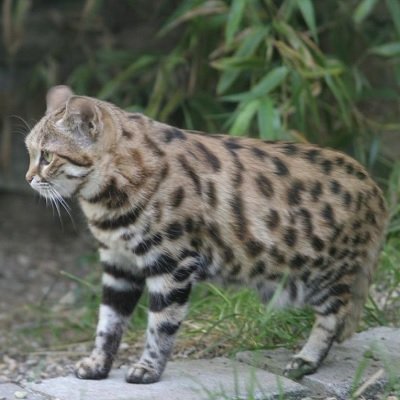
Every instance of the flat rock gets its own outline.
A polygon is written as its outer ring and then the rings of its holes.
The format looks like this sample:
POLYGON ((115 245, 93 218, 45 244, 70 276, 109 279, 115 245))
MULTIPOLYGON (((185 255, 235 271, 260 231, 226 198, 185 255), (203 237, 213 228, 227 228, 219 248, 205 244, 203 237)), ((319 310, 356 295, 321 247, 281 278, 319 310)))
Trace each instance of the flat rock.
POLYGON ((25 399, 28 400, 44 400, 49 398, 42 395, 38 393, 34 393, 31 391, 14 384, 10 383, 6 383, 4 384, 0 384, 0 399, 2 399, 13 400, 19 398, 14 395, 17 393, 26 393, 26 395, 25 399))
MULTIPOLYGON (((384 327, 371 329, 355 335, 350 339, 341 344, 334 344, 328 356, 316 373, 306 376, 299 382, 315 393, 328 394, 339 399, 348 399, 350 393, 362 386, 365 382, 369 381, 363 393, 371 398, 377 393, 381 391, 388 382, 399 382, 400 378, 400 329, 384 327)), ((262 351, 247 351, 238 353, 236 357, 238 361, 244 362, 266 370, 275 374, 282 375, 285 366, 292 355, 291 351, 284 349, 262 351)))
POLYGON ((300 399, 311 393, 304 386, 282 377, 278 377, 266 371, 224 358, 218 358, 211 360, 190 360, 170 362, 160 382, 152 384, 127 384, 124 379, 125 369, 113 370, 108 378, 100 381, 80 380, 72 376, 50 379, 37 384, 30 384, 29 389, 64 400, 78 399, 83 400, 133 400, 144 400, 157 399, 170 400, 183 399, 187 400, 214 399, 245 399, 249 398, 258 399, 277 399, 285 392, 285 399, 300 399))

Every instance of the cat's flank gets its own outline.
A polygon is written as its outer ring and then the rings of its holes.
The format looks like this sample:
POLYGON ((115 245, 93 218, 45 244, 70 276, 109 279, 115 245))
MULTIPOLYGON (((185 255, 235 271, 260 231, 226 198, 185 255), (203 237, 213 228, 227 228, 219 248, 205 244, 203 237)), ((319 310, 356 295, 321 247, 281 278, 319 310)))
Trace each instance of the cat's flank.
POLYGON ((344 154, 312 145, 281 142, 265 142, 255 139, 191 133, 155 121, 140 114, 126 112, 111 104, 89 97, 75 96, 67 86, 56 86, 47 95, 47 113, 25 139, 31 162, 26 177, 33 188, 46 198, 77 197, 93 234, 99 243, 100 258, 104 269, 102 299, 93 353, 76 365, 76 376, 85 379, 101 379, 107 377, 118 349, 125 326, 146 285, 149 293, 149 313, 145 348, 140 360, 128 370, 126 380, 133 383, 148 383, 159 381, 173 347, 175 337, 185 315, 191 290, 196 281, 210 278, 229 283, 238 283, 256 289, 264 301, 270 300, 280 283, 285 287, 277 300, 278 305, 310 306, 317 317, 307 342, 287 365, 286 375, 295 379, 314 372, 327 354, 333 342, 345 340, 357 327, 381 246, 387 214, 381 191, 358 163, 344 154))

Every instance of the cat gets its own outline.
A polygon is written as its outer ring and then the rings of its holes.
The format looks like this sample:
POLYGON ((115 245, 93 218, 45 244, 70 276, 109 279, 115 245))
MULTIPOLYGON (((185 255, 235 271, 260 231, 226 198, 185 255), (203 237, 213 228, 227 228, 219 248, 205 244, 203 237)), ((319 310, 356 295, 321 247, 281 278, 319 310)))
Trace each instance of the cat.
POLYGON ((159 380, 172 350, 175 337, 187 310, 189 296, 194 283, 209 278, 254 288, 265 302, 270 300, 278 286, 283 284, 283 290, 276 302, 278 306, 308 306, 315 312, 316 320, 306 344, 287 364, 284 375, 296 379, 314 372, 324 359, 334 341, 342 341, 351 335, 357 327, 382 244, 388 212, 381 191, 361 165, 347 155, 310 144, 262 141, 257 139, 185 131, 153 120, 139 113, 126 112, 112 104, 89 97, 77 96, 67 86, 55 86, 47 94, 47 112, 28 135, 26 141, 31 163, 25 179, 44 197, 56 199, 77 197, 92 233, 98 242, 100 258, 104 271, 102 279, 102 299, 93 353, 76 364, 76 376, 83 379, 101 379, 107 377, 118 349, 125 326, 146 285, 149 293, 149 313, 145 348, 140 360, 127 371, 126 380, 132 383, 151 383, 159 380))

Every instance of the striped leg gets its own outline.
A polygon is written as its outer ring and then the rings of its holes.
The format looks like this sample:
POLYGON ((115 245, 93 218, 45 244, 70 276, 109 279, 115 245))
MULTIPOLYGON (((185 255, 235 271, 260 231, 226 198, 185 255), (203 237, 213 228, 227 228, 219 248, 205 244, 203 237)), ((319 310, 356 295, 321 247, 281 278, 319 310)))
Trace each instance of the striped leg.
POLYGON ((78 378, 87 379, 102 379, 107 377, 112 365, 115 356, 118 350, 123 331, 129 317, 132 313, 143 291, 145 281, 126 271, 108 263, 104 263, 102 303, 99 312, 99 319, 96 332, 95 346, 90 356, 77 363, 75 373, 78 378))
POLYGON ((308 340, 299 353, 295 355, 286 367, 284 373, 287 376, 292 379, 301 379, 304 375, 314 373, 322 362, 328 353, 335 338, 336 337, 338 324, 336 315, 332 314, 326 316, 320 315, 316 315, 316 320, 308 340))
POLYGON ((132 368, 128 371, 126 378, 127 382, 134 383, 150 383, 158 381, 166 365, 169 356, 172 350, 176 334, 186 313, 187 307, 187 302, 191 288, 191 283, 183 282, 179 284, 173 280, 171 275, 164 274, 158 277, 150 278, 146 280, 149 290, 149 316, 145 349, 138 363, 134 364, 132 368))

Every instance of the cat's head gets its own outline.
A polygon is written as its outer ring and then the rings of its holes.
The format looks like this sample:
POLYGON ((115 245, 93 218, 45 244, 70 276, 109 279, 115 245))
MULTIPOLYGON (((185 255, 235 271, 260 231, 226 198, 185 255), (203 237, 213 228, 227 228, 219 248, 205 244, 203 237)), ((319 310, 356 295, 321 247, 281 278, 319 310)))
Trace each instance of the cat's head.
POLYGON ((45 116, 39 121, 26 138, 26 144, 30 158, 30 163, 26 178, 31 187, 47 198, 53 199, 58 196, 69 197, 78 194, 81 188, 90 180, 100 180, 94 173, 99 163, 104 163, 104 154, 113 147, 115 140, 116 123, 102 102, 88 97, 77 96, 66 86, 56 86, 49 90, 47 97, 47 110, 45 116))

